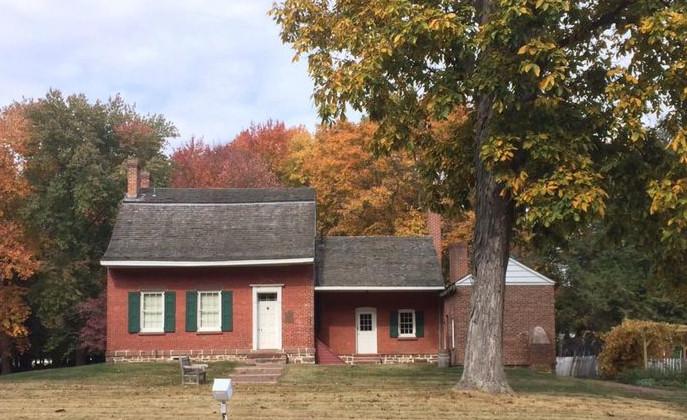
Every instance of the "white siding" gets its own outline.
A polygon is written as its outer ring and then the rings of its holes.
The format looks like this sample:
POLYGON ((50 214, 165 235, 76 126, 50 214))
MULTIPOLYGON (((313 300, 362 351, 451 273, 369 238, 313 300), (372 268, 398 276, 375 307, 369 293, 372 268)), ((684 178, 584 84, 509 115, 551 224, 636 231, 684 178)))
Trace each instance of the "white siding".
MULTIPOLYGON (((533 270, 512 258, 510 258, 509 261, 506 274, 506 285, 552 285, 555 283, 543 275, 533 270)), ((472 275, 467 276, 456 283, 457 286, 468 286, 472 285, 472 275)))

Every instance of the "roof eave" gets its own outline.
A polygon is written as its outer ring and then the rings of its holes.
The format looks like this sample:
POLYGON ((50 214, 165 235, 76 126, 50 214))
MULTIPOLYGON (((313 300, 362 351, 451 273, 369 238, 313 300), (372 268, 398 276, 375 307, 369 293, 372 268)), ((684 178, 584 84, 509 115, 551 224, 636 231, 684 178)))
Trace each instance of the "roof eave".
POLYGON ((316 286, 314 291, 440 291, 444 290, 444 286, 316 286))
POLYGON ((164 261, 142 260, 101 260, 101 265, 110 268, 151 268, 174 267, 232 267, 255 266, 274 266, 287 265, 310 264, 314 262, 314 258, 309 257, 307 258, 293 258, 271 259, 249 260, 206 261, 164 261))

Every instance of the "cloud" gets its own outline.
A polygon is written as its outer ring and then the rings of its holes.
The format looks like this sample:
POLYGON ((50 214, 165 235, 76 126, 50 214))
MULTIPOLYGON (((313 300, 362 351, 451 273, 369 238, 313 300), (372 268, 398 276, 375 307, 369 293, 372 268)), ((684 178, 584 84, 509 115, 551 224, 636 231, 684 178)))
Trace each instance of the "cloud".
POLYGON ((67 93, 84 93, 91 99, 105 99, 119 92, 129 102, 135 102, 140 112, 163 114, 180 128, 181 138, 171 142, 173 147, 192 135, 203 136, 210 142, 226 142, 252 121, 262 121, 268 118, 283 120, 290 124, 303 124, 312 129, 319 122, 311 99, 312 87, 304 61, 292 63, 293 50, 280 42, 277 26, 267 14, 273 0, 142 1, 138 0, 97 1, 0 0, 0 105, 26 97, 41 97, 52 87, 67 93))

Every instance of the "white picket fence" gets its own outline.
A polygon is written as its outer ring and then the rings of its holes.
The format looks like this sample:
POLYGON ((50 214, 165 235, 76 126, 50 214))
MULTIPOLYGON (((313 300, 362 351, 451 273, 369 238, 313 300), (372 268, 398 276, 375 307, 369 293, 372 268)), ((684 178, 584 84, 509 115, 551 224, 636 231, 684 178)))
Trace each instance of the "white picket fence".
POLYGON ((676 373, 681 372, 687 370, 687 364, 684 359, 680 358, 664 358, 660 359, 648 359, 648 369, 654 371, 659 372, 663 374, 672 373, 676 373))
POLYGON ((557 376, 563 376, 582 377, 593 378, 597 376, 597 365, 596 356, 575 356, 573 357, 556 357, 556 367, 555 371, 557 376))

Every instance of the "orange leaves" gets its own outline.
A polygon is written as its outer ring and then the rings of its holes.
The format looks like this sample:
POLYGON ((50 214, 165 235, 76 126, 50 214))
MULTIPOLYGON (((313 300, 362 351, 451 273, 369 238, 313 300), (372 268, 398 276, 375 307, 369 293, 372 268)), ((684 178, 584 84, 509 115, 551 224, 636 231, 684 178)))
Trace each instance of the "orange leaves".
POLYGON ((376 158, 371 151, 376 125, 366 122, 355 124, 341 122, 330 128, 320 128, 312 140, 303 144, 292 156, 295 166, 290 178, 304 180, 317 190, 318 206, 318 222, 323 233, 338 235, 377 235, 418 234, 425 230, 424 214, 417 208, 418 180, 411 157, 405 152, 396 152, 376 158))
POLYGON ((24 231, 18 220, 14 220, 17 201, 29 194, 29 186, 22 174, 23 164, 23 155, 26 151, 29 135, 29 125, 25 117, 23 109, 19 104, 3 109, 0 115, 0 194, 2 198, 0 202, 0 333, 13 338, 25 337, 28 333, 25 323, 31 311, 25 301, 26 288, 17 286, 17 282, 27 280, 37 270, 38 266, 31 249, 25 243, 24 231))
POLYGON ((687 334, 680 329, 678 325, 658 322, 625 319, 623 323, 615 327, 603 337, 604 341, 604 349, 598 356, 599 368, 603 376, 612 377, 625 370, 644 366, 645 350, 647 358, 663 358, 671 356, 674 347, 687 344, 687 334))
POLYGON ((174 152, 171 158, 173 165, 171 184, 175 187, 213 187, 220 188, 274 187, 282 184, 289 147, 291 139, 303 132, 302 128, 288 128, 281 122, 268 121, 262 124, 253 125, 248 129, 241 132, 231 143, 209 147, 200 139, 191 138, 188 142, 174 152))

